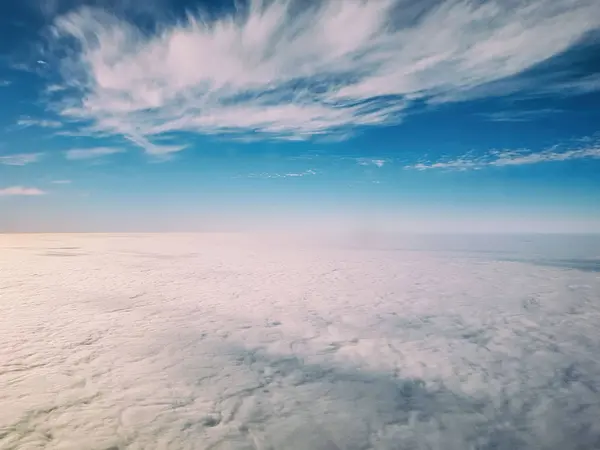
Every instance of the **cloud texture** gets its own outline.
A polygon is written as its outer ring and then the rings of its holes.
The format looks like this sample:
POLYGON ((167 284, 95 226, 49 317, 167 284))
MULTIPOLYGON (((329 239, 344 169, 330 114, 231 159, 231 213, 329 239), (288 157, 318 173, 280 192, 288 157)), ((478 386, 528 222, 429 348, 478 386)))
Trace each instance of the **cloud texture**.
POLYGON ((22 166, 39 161, 41 157, 41 153, 18 153, 20 154, 4 155, 0 156, 0 164, 5 165, 22 166))
POLYGON ((216 17, 202 11, 191 13, 181 21, 159 24, 154 32, 142 30, 130 21, 98 9, 82 8, 57 18, 53 29, 56 48, 70 48, 60 60, 63 79, 53 106, 65 119, 79 121, 90 134, 123 136, 155 155, 183 150, 183 145, 172 145, 170 138, 175 133, 264 135, 276 139, 304 139, 325 134, 344 133, 348 128, 398 122, 414 101, 444 101, 460 92, 520 73, 560 53, 600 25, 600 4, 594 0, 536 0, 524 2, 489 1, 480 3, 456 0, 425 2, 419 8, 404 0, 346 1, 326 0, 309 4, 287 0, 264 1, 254 0, 230 13, 216 17))
POLYGON ((576 149, 562 150, 556 147, 537 152, 533 152, 526 150, 508 150, 492 151, 483 155, 468 154, 454 159, 446 159, 435 161, 424 162, 404 167, 408 169, 425 170, 437 169, 454 170, 476 170, 488 167, 503 167, 535 164, 573 160, 600 159, 600 147, 596 145, 592 146, 576 149))
MULTIPOLYGON (((600 438, 600 348, 598 296, 600 279, 593 271, 494 260, 498 254, 453 254, 398 250, 397 241, 381 247, 326 248, 258 236, 229 234, 0 235, 0 386, 0 449, 248 450, 253 449, 319 450, 349 449, 484 450, 512 449, 579 450, 596 448, 600 438)), ((600 241, 584 237, 584 257, 594 260, 600 241)), ((500 257, 512 245, 499 242, 500 257)), ((528 246, 516 238, 511 247, 528 246)), ((551 237, 548 245, 555 245, 560 237, 551 237)), ((569 251, 577 241, 565 241, 569 251)))
POLYGON ((87 160, 100 158, 111 155, 121 153, 123 152, 123 149, 116 147, 96 147, 92 148, 71 149, 65 152, 65 157, 70 160, 87 160))

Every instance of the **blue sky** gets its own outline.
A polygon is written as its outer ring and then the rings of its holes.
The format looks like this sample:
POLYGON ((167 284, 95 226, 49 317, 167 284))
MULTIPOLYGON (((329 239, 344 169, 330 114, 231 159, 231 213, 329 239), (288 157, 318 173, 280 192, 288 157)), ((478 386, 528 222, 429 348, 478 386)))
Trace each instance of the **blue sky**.
POLYGON ((365 226, 405 231, 497 231, 600 232, 600 3, 594 0, 466 1, 455 0, 307 1, 286 0, 239 2, 24 0, 0 5, 0 231, 140 231, 230 229, 254 227, 365 226))

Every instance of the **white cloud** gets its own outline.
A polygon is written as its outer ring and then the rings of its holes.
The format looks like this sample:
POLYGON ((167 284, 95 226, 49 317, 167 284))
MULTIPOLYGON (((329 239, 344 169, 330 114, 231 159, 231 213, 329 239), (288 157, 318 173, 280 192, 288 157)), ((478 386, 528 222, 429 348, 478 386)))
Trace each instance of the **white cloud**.
POLYGON ((47 193, 37 188, 18 186, 9 187, 0 189, 0 196, 35 196, 44 195, 47 193))
POLYGON ((47 86, 45 91, 47 92, 45 93, 52 94, 58 92, 64 91, 65 89, 65 87, 60 85, 54 84, 47 86))
POLYGON ((17 166, 21 166, 36 162, 41 158, 41 153, 22 153, 20 154, 16 154, 10 155, 0 156, 0 164, 7 165, 17 166))
POLYGON ((468 154, 458 158, 432 162, 418 163, 418 164, 406 166, 407 169, 426 170, 435 169, 458 170, 462 171, 467 170, 476 170, 488 167, 501 167, 544 163, 584 159, 600 159, 600 146, 593 146, 584 148, 564 150, 560 150, 556 147, 551 148, 540 152, 533 152, 522 150, 511 150, 493 151, 481 156, 468 154))
POLYGON ((575 80, 565 81, 547 86, 544 90, 554 93, 574 92, 575 93, 583 94, 600 90, 600 74, 594 74, 585 76, 575 80))
POLYGON ((45 128, 58 128, 62 126, 62 123, 58 121, 45 119, 36 119, 28 117, 23 117, 17 121, 17 126, 24 128, 35 126, 45 128))
POLYGON ((52 184, 56 184, 65 185, 73 183, 70 181, 72 180, 55 180, 51 181, 52 184))
POLYGON ((245 449, 326 450, 341 449, 427 449, 432 450, 499 449, 596 449, 598 440, 600 315, 597 302, 600 280, 596 272, 599 238, 552 236, 400 236, 375 233, 351 237, 338 231, 333 240, 307 234, 288 236, 228 233, 92 234, 42 234, 0 235, 0 327, 2 386, 0 421, 3 449, 245 449), (586 258, 592 271, 575 270, 586 258), (533 264, 504 259, 533 259, 533 264))
POLYGON ((308 176, 317 175, 317 171, 311 169, 301 172, 277 173, 269 173, 265 172, 261 173, 253 173, 247 176, 249 178, 287 178, 291 177, 291 178, 308 176))
POLYGON ((94 159, 123 152, 124 150, 120 148, 116 147, 97 147, 93 148, 72 149, 65 152, 65 157, 70 160, 83 160, 94 159))
POLYGON ((0 88, 3 87, 7 87, 11 85, 12 83, 11 81, 7 80, 0 80, 0 88))
POLYGON ((152 36, 124 20, 96 9, 83 8, 57 18, 54 28, 56 39, 74 38, 78 49, 62 62, 63 82, 68 89, 55 108, 66 118, 90 123, 86 132, 124 135, 151 154, 179 151, 183 146, 162 146, 156 137, 173 132, 257 134, 279 139, 304 139, 338 132, 346 134, 349 127, 397 122, 412 99, 437 99, 520 73, 570 47, 589 31, 600 25, 600 3, 595 0, 540 0, 512 3, 498 0, 482 3, 448 0, 415 15, 405 0, 349 1, 326 0, 310 7, 291 0, 251 1, 249 7, 236 9, 236 14, 209 22, 206 15, 189 15, 186 20, 162 27, 152 36), (392 20, 412 14, 420 19, 407 24, 392 20))
POLYGON ((282 176, 286 177, 301 177, 315 175, 318 173, 314 170, 310 169, 304 172, 288 173, 287 173, 282 176))
POLYGON ((383 167, 387 162, 386 160, 380 159, 373 159, 362 158, 358 159, 358 164, 364 166, 368 166, 373 165, 379 168, 383 167))
POLYGON ((491 121, 496 122, 525 122, 535 120, 545 116, 554 115, 562 112, 563 110, 547 108, 543 108, 538 110, 531 110, 499 111, 491 113, 481 114, 481 116, 486 118, 491 121))

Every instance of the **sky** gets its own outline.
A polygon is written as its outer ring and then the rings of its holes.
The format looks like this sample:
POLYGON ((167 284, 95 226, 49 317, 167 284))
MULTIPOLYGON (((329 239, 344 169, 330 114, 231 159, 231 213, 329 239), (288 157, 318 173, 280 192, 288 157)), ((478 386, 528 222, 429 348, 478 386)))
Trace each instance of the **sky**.
POLYGON ((597 0, 423 0, 341 1, 337 0, 209 1, 159 0, 25 0, 0 4, 0 232, 143 231, 186 231, 324 227, 429 232, 536 232, 587 233, 600 231, 600 5, 597 0))

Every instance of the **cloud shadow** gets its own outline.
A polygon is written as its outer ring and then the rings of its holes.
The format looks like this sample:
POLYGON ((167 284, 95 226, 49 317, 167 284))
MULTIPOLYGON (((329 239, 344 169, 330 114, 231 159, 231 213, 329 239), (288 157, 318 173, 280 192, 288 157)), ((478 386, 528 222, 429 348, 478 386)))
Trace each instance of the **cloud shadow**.
POLYGON ((207 425, 205 417, 198 419, 198 426, 230 427, 223 438, 208 448, 215 449, 236 448, 259 448, 300 450, 379 449, 509 450, 529 448, 560 449, 592 449, 600 445, 600 434, 590 426, 594 419, 585 416, 569 417, 558 431, 544 436, 544 417, 560 414, 552 409, 539 413, 539 420, 532 420, 530 404, 517 413, 508 406, 509 402, 494 402, 492 398, 475 398, 447 387, 444 383, 404 377, 399 373, 385 373, 328 363, 312 362, 295 355, 272 354, 263 350, 233 347, 226 350, 233 363, 233 370, 253 380, 250 386, 224 391, 215 403, 215 414, 207 425))

